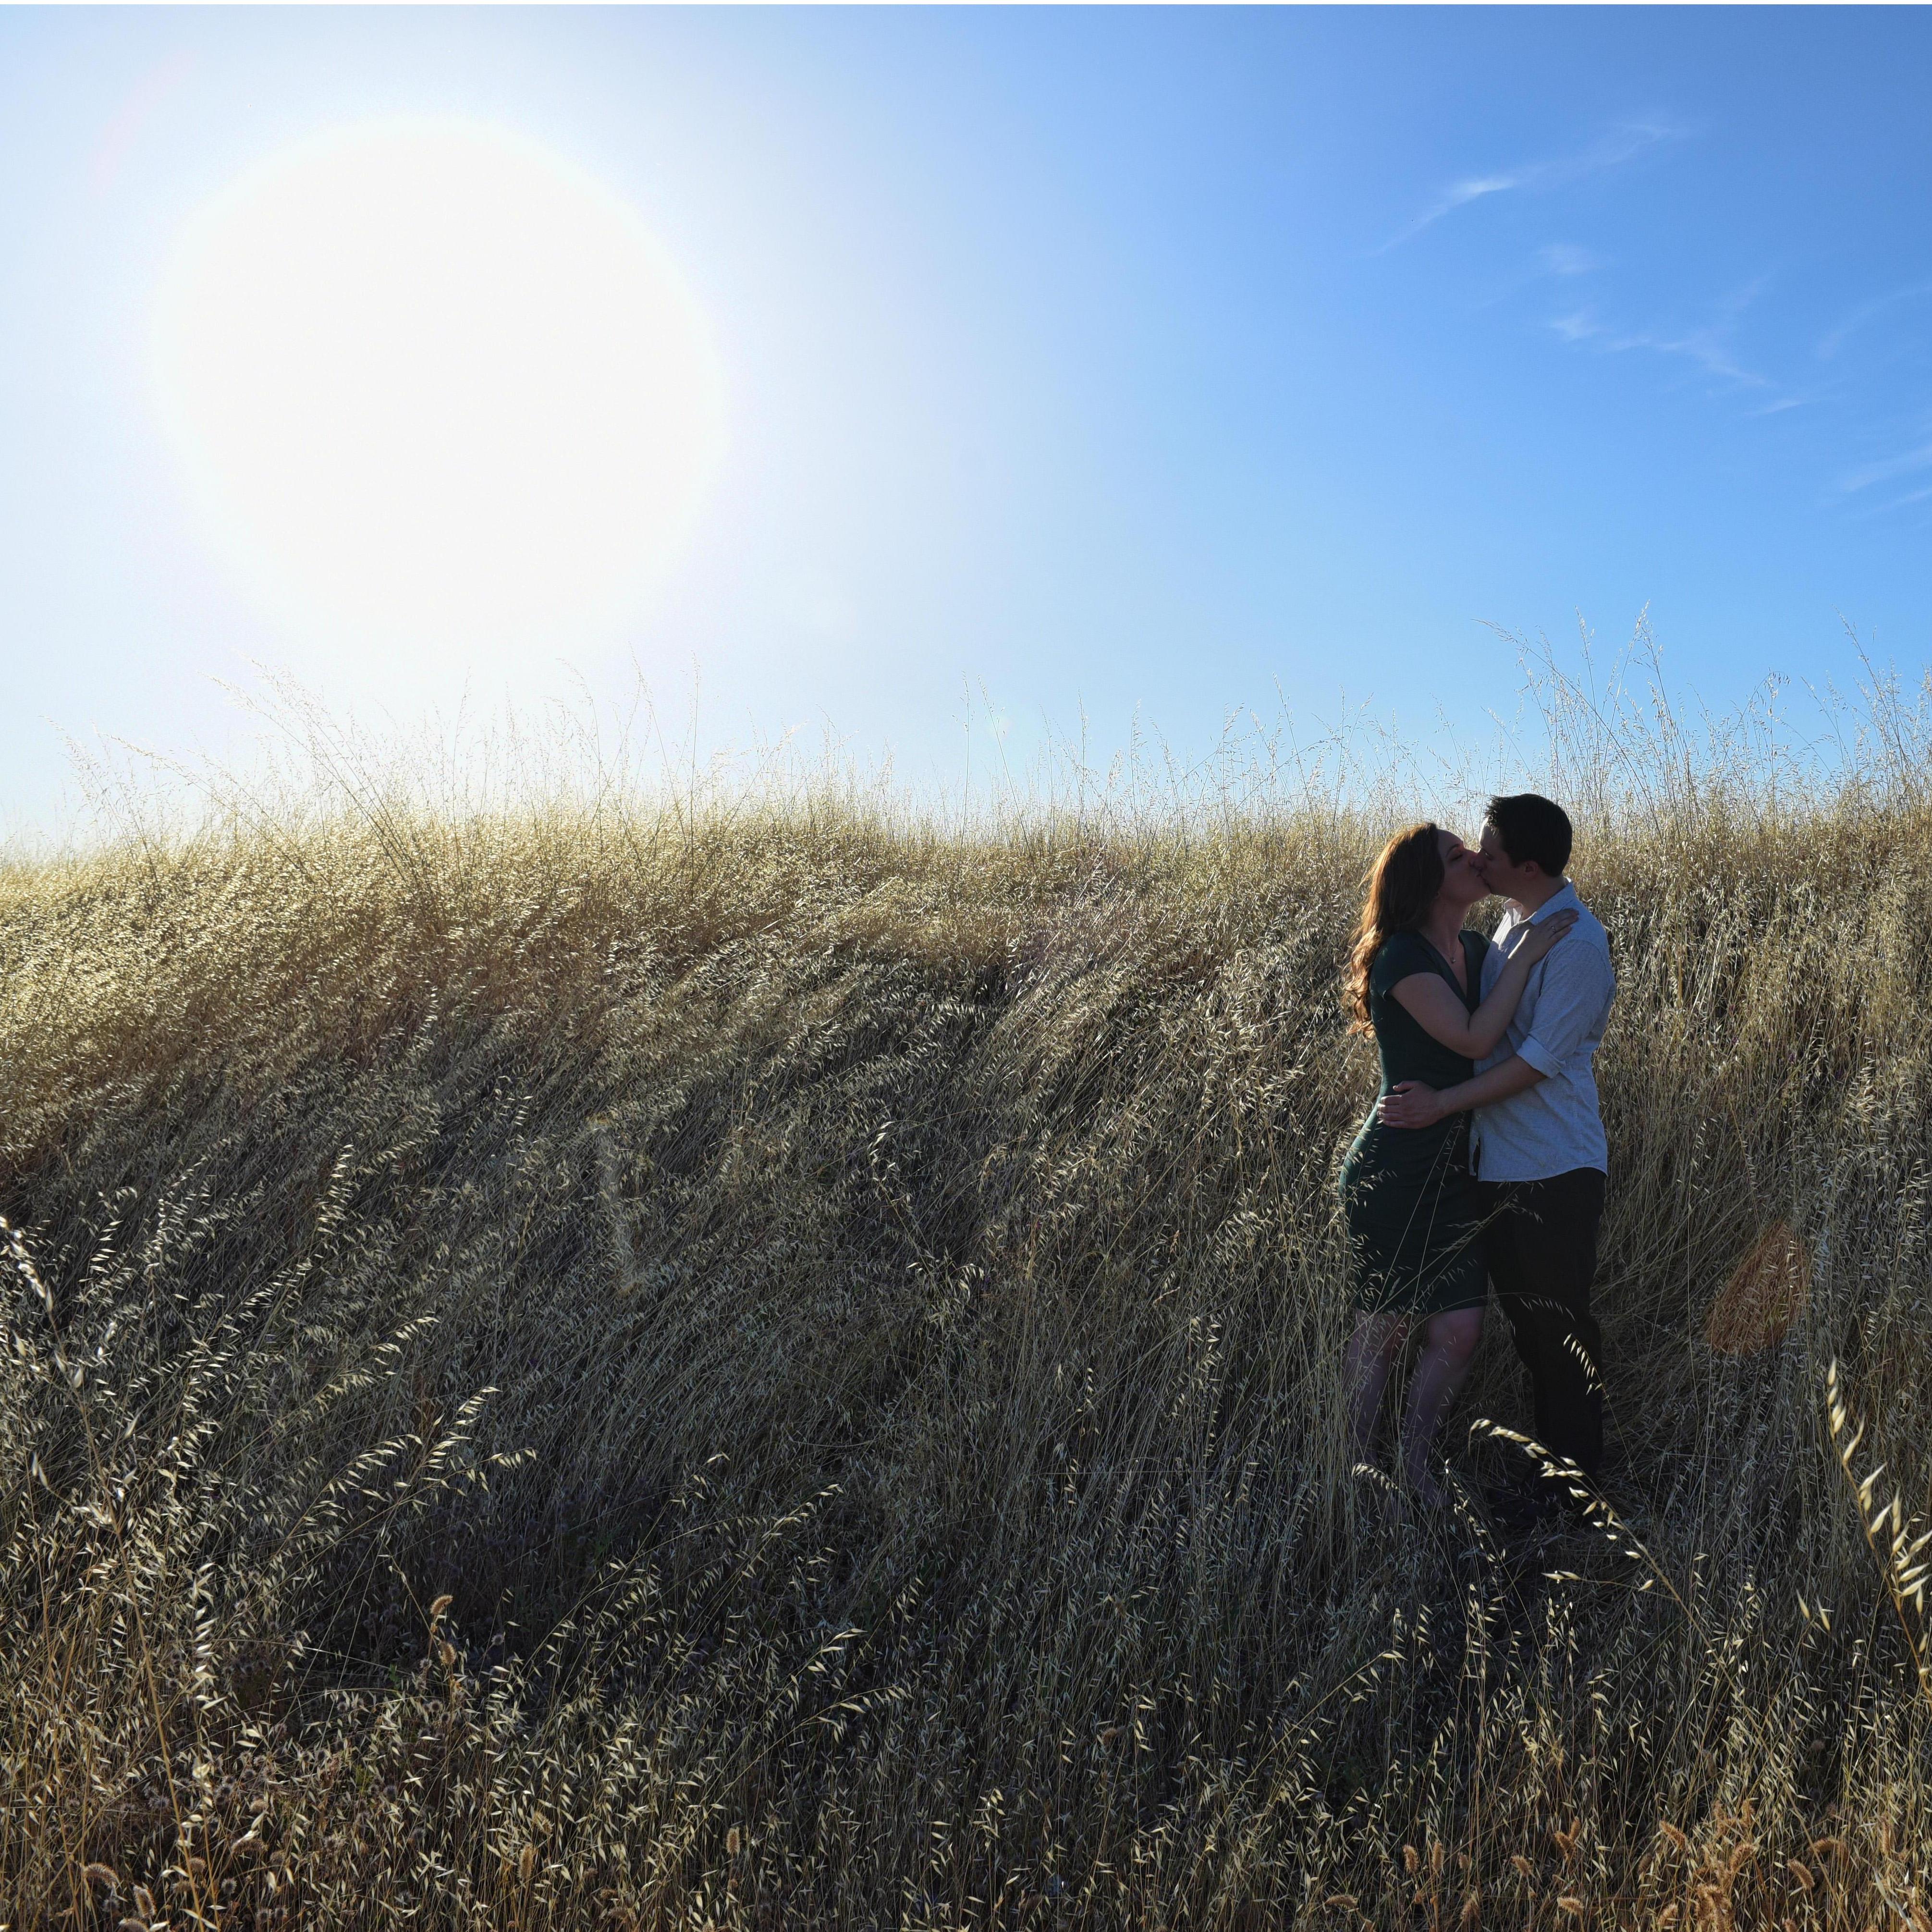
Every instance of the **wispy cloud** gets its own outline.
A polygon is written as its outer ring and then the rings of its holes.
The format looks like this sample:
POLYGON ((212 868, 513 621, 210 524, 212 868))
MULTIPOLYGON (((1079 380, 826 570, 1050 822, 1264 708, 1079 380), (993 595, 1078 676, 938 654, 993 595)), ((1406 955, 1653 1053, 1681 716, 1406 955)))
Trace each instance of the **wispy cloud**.
MULTIPOLYGON (((1755 282, 1724 298, 1709 320, 1697 326, 1677 332, 1618 328, 1603 322, 1594 307, 1586 306, 1552 318, 1549 326, 1563 340, 1607 353, 1647 351, 1664 356, 1684 358, 1710 376, 1742 388, 1768 389, 1774 386, 1768 378, 1740 363, 1735 350, 1735 338, 1739 319, 1760 292, 1762 282, 1755 282)), ((1798 399, 1779 398, 1775 406, 1794 406, 1798 399)))
POLYGON ((1550 327, 1562 340, 1573 344, 1595 340, 1608 347, 1628 345, 1604 343, 1603 340, 1609 333, 1592 308, 1584 308, 1551 319, 1550 327))
MULTIPOLYGON (((1880 483, 1932 468, 1932 441, 1928 441, 1914 448, 1849 472, 1838 480, 1838 488, 1841 494, 1854 494, 1880 483)), ((1901 499, 1900 502, 1916 500, 1916 496, 1901 499)))
POLYGON ((1892 308, 1932 294, 1932 279, 1924 279, 1889 292, 1858 305, 1820 339, 1815 352, 1820 360, 1833 360, 1850 336, 1892 308))
POLYGON ((1539 259, 1545 272, 1565 278, 1592 273, 1605 266, 1603 260, 1588 250, 1570 243, 1549 244, 1539 251, 1539 259))
POLYGON ((1660 146, 1682 138, 1685 130, 1660 122, 1647 121, 1618 124, 1580 153, 1527 162, 1505 171, 1470 177, 1450 184, 1418 216, 1374 251, 1384 254, 1405 243, 1450 214, 1474 202, 1497 194, 1516 191, 1546 192, 1624 164, 1660 146))
POLYGON ((1925 485, 1883 502, 1865 506, 1850 513, 1855 520, 1863 520, 1878 518, 1932 500, 1932 485, 1925 485))

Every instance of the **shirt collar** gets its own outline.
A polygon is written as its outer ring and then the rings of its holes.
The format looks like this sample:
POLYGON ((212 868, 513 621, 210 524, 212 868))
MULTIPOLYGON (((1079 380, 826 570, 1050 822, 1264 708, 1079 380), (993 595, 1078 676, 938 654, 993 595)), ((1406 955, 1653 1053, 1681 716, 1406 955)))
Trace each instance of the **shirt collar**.
POLYGON ((1572 884, 1566 880, 1562 887, 1522 923, 1535 923, 1550 914, 1562 909, 1582 910, 1581 902, 1572 884))

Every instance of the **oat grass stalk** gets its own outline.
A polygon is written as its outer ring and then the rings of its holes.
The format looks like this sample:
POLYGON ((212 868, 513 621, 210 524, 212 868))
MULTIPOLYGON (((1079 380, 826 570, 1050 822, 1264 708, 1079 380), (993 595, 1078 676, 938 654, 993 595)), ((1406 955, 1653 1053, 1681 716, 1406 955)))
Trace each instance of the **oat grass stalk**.
MULTIPOLYGON (((1852 1492, 1863 1535, 1879 1568, 1924 1696, 1932 1707, 1932 1640, 1929 1641, 1925 1609, 1926 1585, 1932 1570, 1932 1531, 1921 1528, 1921 1519, 1905 1511, 1901 1490, 1894 1484, 1889 1500, 1874 1505, 1886 1466, 1880 1462, 1861 1474, 1857 1460, 1868 1432, 1865 1421, 1854 1417, 1835 1358, 1826 1369, 1826 1390, 1828 1420, 1835 1454, 1852 1492)), ((1816 1612, 1828 1621, 1828 1612, 1816 1612)))

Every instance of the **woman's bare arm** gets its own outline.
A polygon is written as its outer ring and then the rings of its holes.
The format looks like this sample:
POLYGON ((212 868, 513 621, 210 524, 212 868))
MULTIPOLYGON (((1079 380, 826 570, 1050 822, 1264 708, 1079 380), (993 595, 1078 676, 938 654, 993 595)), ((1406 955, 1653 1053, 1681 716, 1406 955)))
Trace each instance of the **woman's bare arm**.
POLYGON ((1532 926, 1511 955, 1492 989, 1472 1015, 1439 974, 1413 974, 1397 982, 1392 990, 1394 996, 1433 1040, 1472 1060, 1488 1054, 1502 1038, 1514 1016, 1532 967, 1542 959, 1574 922, 1576 914, 1567 908, 1532 926))

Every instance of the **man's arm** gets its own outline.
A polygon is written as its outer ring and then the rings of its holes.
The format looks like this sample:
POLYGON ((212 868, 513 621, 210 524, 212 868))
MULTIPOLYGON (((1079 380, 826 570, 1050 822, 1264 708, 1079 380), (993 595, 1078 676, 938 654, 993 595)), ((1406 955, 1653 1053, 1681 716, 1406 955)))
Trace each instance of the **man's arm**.
POLYGON ((1532 1088, 1546 1077, 1544 1071, 1519 1054, 1453 1088, 1437 1090, 1418 1082, 1401 1082, 1378 1102, 1377 1116, 1384 1124, 1399 1128, 1420 1128, 1432 1125, 1449 1114, 1498 1103, 1532 1088))
POLYGON ((1600 1020, 1615 987, 1614 974, 1607 957, 1591 945, 1578 944, 1570 948, 1557 946, 1546 962, 1527 1036, 1517 1049, 1519 1055, 1546 1076, 1554 1076, 1577 1052, 1593 1025, 1600 1020))

